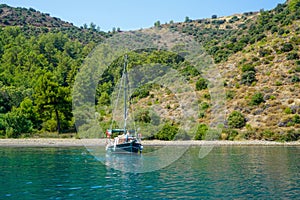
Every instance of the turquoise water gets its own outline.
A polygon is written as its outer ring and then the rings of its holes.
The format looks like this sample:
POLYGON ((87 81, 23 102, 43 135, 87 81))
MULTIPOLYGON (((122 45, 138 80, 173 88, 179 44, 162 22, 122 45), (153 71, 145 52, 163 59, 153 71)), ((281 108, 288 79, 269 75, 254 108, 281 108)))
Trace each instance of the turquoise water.
POLYGON ((178 160, 169 166, 156 171, 138 174, 126 173, 110 168, 98 161, 84 148, 17 148, 8 147, 0 149, 0 199, 180 199, 247 199, 251 198, 260 199, 300 199, 300 147, 216 147, 203 159, 198 159, 199 147, 192 147, 178 160))

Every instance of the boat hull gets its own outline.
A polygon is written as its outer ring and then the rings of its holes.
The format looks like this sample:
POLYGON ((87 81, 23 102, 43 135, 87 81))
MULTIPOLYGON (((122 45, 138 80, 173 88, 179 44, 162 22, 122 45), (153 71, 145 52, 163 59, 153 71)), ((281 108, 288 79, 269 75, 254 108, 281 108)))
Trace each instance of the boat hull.
POLYGON ((110 145, 107 147, 107 151, 109 152, 120 153, 137 153, 142 152, 143 146, 139 143, 134 141, 132 142, 127 142, 120 144, 114 145, 110 145))

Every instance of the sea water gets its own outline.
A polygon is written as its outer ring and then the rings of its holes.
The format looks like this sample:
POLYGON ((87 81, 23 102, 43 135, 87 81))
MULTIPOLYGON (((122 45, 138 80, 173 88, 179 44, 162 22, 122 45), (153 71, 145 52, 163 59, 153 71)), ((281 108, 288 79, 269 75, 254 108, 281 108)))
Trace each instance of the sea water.
MULTIPOLYGON (((226 147, 215 147, 205 158, 199 158, 199 151, 201 147, 191 147, 178 159, 169 165, 157 170, 141 173, 126 172, 115 168, 100 161, 84 147, 44 148, 0 147, 0 199, 247 199, 251 198, 258 199, 300 199, 300 147, 290 147, 278 146, 274 147, 254 146, 228 146, 226 147)), ((135 157, 128 157, 128 159, 147 159, 147 152, 143 155, 135 157)), ((146 146, 145 151, 152 148, 146 146)))

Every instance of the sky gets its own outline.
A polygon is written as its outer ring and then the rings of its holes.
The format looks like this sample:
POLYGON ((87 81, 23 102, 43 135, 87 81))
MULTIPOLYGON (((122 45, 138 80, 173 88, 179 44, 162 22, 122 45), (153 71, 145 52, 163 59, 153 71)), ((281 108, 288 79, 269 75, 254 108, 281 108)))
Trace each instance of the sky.
POLYGON ((122 30, 136 30, 142 28, 147 28, 153 26, 155 22, 159 20, 162 24, 171 20, 175 22, 180 22, 184 21, 186 16, 192 19, 210 18, 214 14, 218 16, 228 16, 234 14, 252 11, 259 11, 260 9, 269 10, 276 7, 278 3, 284 3, 286 0, 83 0, 10 0, 1 0, 0 3, 15 7, 33 8, 44 13, 49 13, 52 17, 57 17, 65 21, 70 22, 77 26, 88 25, 92 22, 101 28, 99 30, 107 31, 112 30, 113 27, 118 27, 122 30))

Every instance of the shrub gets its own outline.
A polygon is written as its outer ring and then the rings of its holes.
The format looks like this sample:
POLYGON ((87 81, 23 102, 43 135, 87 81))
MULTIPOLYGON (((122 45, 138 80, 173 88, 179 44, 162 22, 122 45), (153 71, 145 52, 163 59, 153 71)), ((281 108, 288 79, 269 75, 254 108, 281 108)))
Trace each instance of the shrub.
POLYGON ((233 129, 225 129, 224 132, 225 133, 227 134, 227 138, 225 139, 230 140, 234 140, 237 135, 239 134, 238 131, 237 131, 233 129))
POLYGON ((205 139, 206 133, 208 129, 207 125, 205 124, 199 124, 194 138, 196 140, 201 140, 205 139))
POLYGON ((289 52, 293 50, 293 45, 290 43, 287 43, 283 44, 283 45, 281 49, 281 51, 285 52, 289 52))
POLYGON ((150 90, 152 89, 152 85, 151 84, 147 84, 145 85, 144 85, 136 89, 133 93, 131 97, 133 98, 137 97, 141 99, 144 98, 148 97, 150 94, 150 90))
POLYGON ((276 81, 275 84, 277 86, 281 86, 282 84, 282 82, 280 81, 276 81))
POLYGON ((271 100, 275 100, 277 98, 273 95, 272 95, 268 98, 271 100))
POLYGON ((253 71, 247 71, 242 74, 242 78, 241 83, 246 85, 250 85, 254 82, 256 81, 256 73, 253 71))
POLYGON ((258 57, 254 57, 253 56, 252 61, 255 62, 259 61, 259 58, 258 57))
POLYGON ((200 111, 198 115, 199 118, 204 118, 205 116, 205 111, 200 111))
POLYGON ((210 99, 211 97, 209 93, 206 93, 202 96, 206 99, 210 99))
POLYGON ((207 110, 209 107, 210 106, 209 103, 205 102, 201 103, 201 110, 207 110))
POLYGON ((229 100, 234 98, 235 94, 236 95, 235 91, 231 90, 230 90, 226 92, 226 99, 230 99, 229 100))
POLYGON ((246 64, 242 66, 242 72, 252 71, 255 72, 256 71, 254 67, 253 66, 249 64, 246 64))
POLYGON ((294 75, 291 80, 291 82, 296 83, 296 82, 300 82, 300 78, 298 76, 294 75))
POLYGON ((179 129, 179 128, 171 124, 167 123, 166 123, 158 133, 154 136, 156 138, 154 139, 165 140, 173 140, 179 129))
POLYGON ((271 29, 271 33, 274 34, 276 32, 278 32, 278 28, 275 26, 274 25, 271 29))
POLYGON ((292 112, 291 108, 287 107, 284 111, 285 114, 292 114, 292 112))
POLYGON ((218 50, 214 55, 214 59, 216 63, 219 63, 223 61, 227 61, 229 56, 231 52, 229 50, 223 49, 222 50, 218 50))
POLYGON ((251 105, 258 105, 263 102, 264 102, 263 94, 259 92, 257 93, 256 93, 252 96, 251 101, 251 105))
POLYGON ((254 139, 258 140, 262 139, 262 137, 261 132, 260 132, 256 130, 247 130, 245 133, 245 139, 251 140, 249 139, 254 140, 254 139))
POLYGON ((6 114, 5 115, 4 122, 6 130, 6 133, 7 137, 12 138, 10 137, 15 138, 19 137, 22 133, 29 133, 33 131, 33 123, 28 119, 24 113, 19 112, 19 110, 15 109, 13 109, 13 111, 6 114))
POLYGON ((239 20, 240 19, 236 16, 233 16, 229 21, 229 23, 234 23, 234 22, 239 20))
POLYGON ((266 35, 262 33, 263 34, 258 34, 256 37, 256 41, 260 41, 268 36, 266 36, 266 35))
POLYGON ((135 121, 140 122, 149 123, 151 122, 151 118, 149 112, 149 110, 140 110, 135 116, 135 121))
POLYGON ((287 142, 291 141, 295 141, 299 139, 300 135, 300 131, 298 130, 288 130, 287 132, 281 133, 276 134, 276 140, 280 141, 284 142, 283 141, 287 142))
POLYGON ((269 55, 273 52, 269 49, 265 49, 261 48, 259 51, 259 53, 260 57, 264 57, 269 55))
POLYGON ((4 114, 0 114, 0 138, 3 136, 5 136, 5 129, 6 125, 5 118, 4 119, 5 115, 4 114))
POLYGON ((43 121, 42 127, 44 131, 55 132, 57 129, 57 123, 55 119, 52 118, 48 120, 44 122, 43 121))
POLYGON ((293 51, 293 52, 288 53, 287 58, 287 60, 294 60, 299 59, 299 57, 298 53, 293 51))
POLYGON ((293 118, 293 122, 296 124, 300 124, 300 117, 297 113, 293 118))
POLYGON ((262 132, 262 135, 263 139, 268 140, 272 140, 270 141, 275 140, 273 138, 274 134, 275 133, 269 130, 266 130, 262 132))
POLYGON ((246 124, 246 120, 243 114, 237 111, 234 111, 229 115, 228 120, 228 124, 230 128, 241 128, 245 126, 246 124))
POLYGON ((208 81, 206 79, 202 78, 200 78, 196 83, 196 90, 202 90, 206 89, 208 85, 208 81))
POLYGON ((206 79, 202 78, 200 78, 196 83, 196 89, 197 91, 207 89, 208 85, 208 81, 206 79))
POLYGON ((278 33, 279 35, 283 35, 285 31, 284 29, 280 28, 278 31, 278 33))

